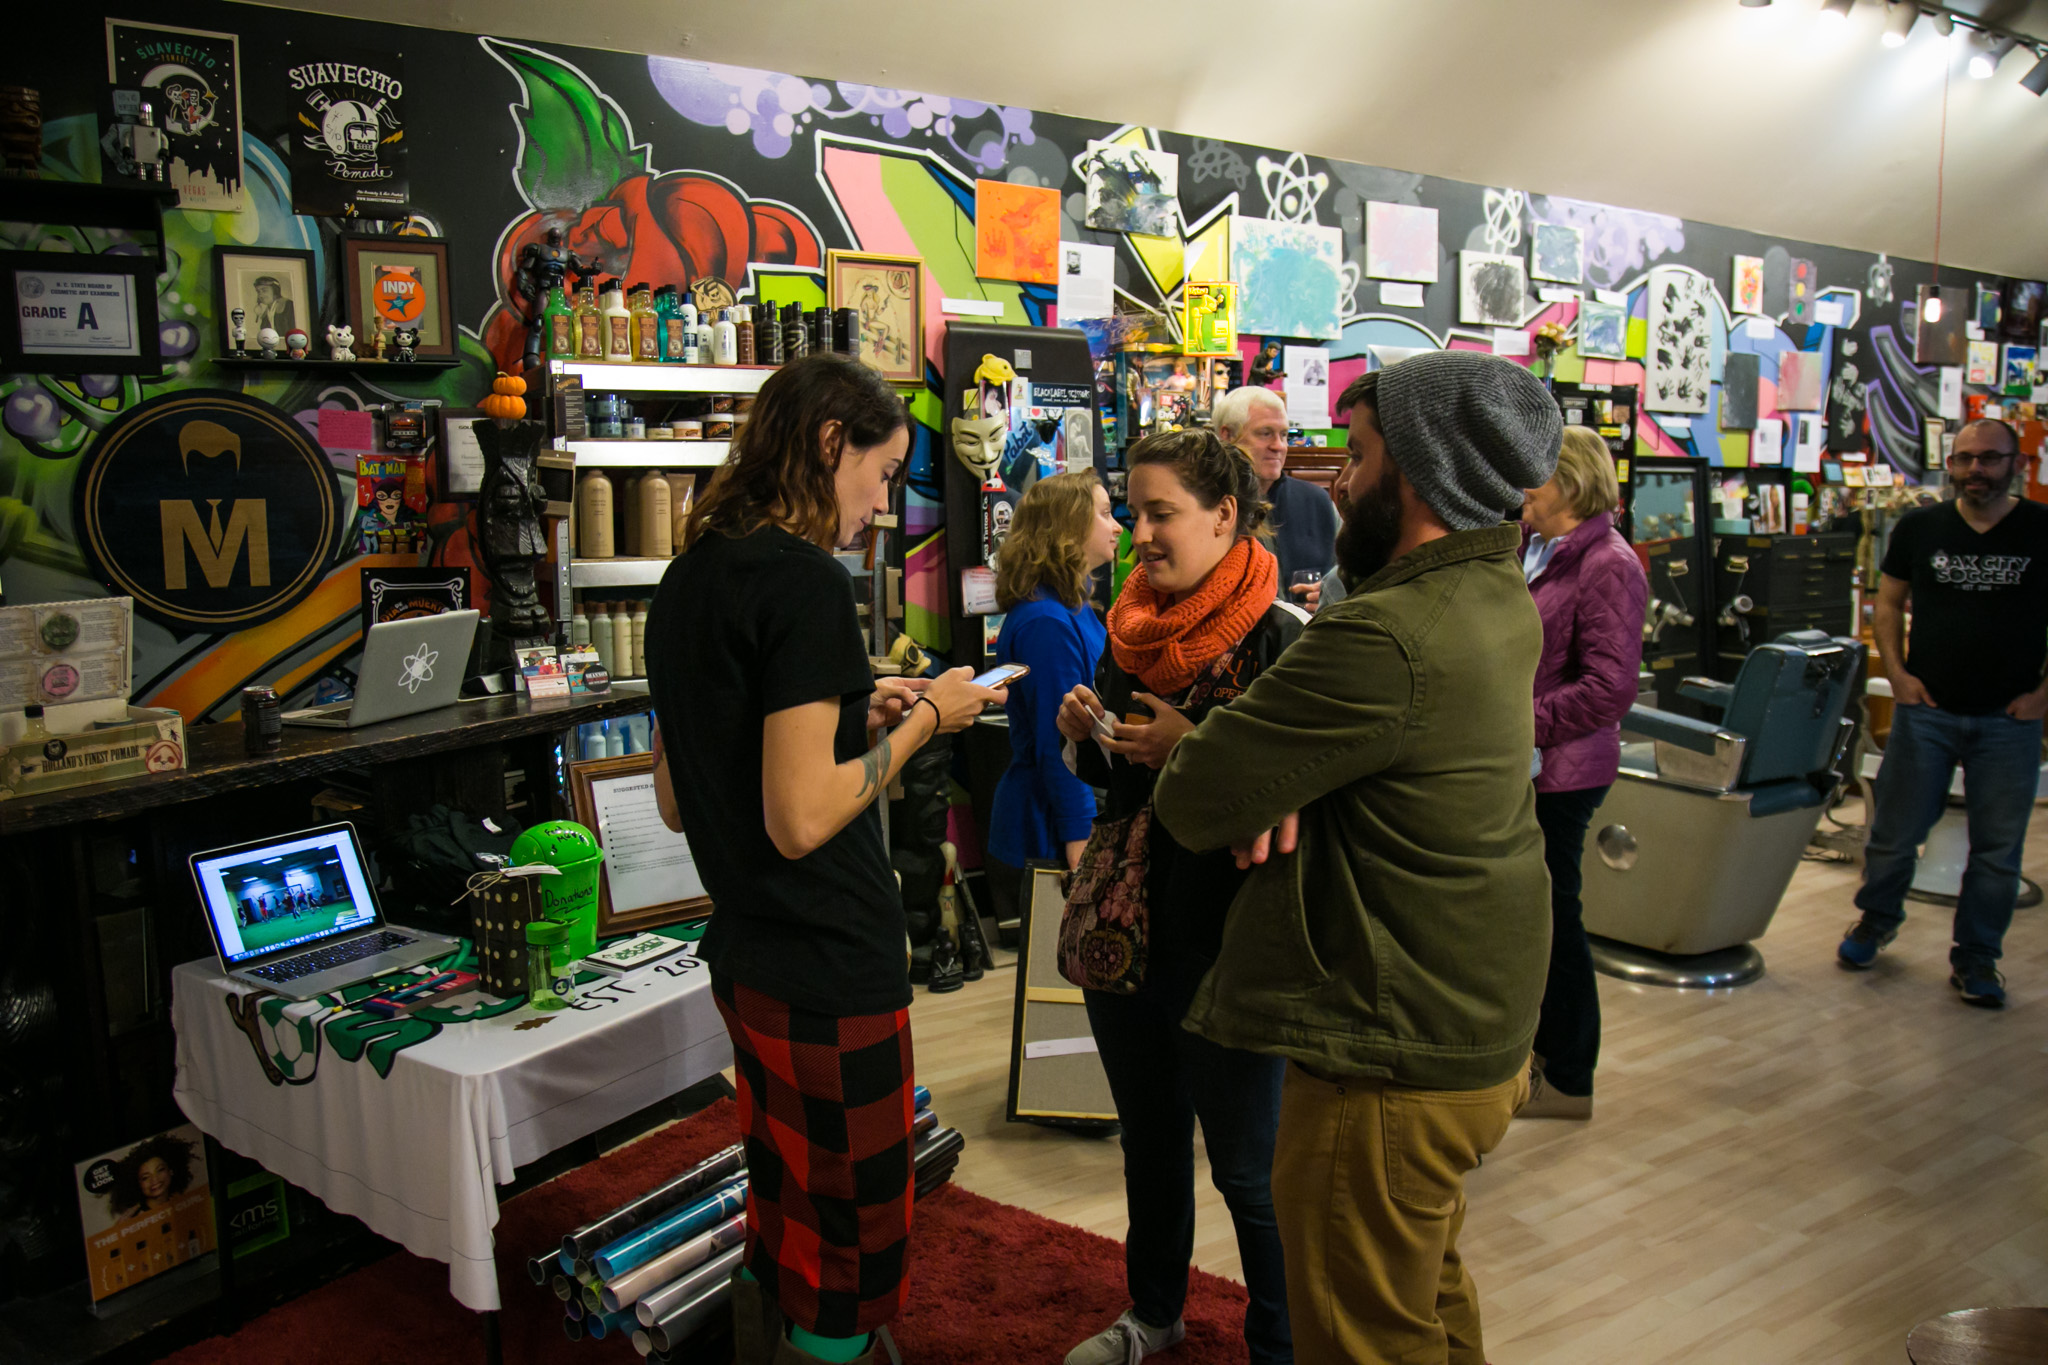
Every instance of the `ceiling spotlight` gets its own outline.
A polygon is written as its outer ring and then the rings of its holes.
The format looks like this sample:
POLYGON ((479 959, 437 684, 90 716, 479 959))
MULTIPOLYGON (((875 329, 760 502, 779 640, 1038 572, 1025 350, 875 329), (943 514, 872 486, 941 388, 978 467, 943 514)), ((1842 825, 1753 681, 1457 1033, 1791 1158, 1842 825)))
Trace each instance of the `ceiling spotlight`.
POLYGON ((1989 79, 1995 72, 1999 64, 2015 45, 2016 39, 2011 35, 1998 35, 1984 32, 1978 39, 1984 49, 1971 56, 1968 66, 1970 77, 1981 80, 1989 79))
POLYGON ((2044 50, 2037 58, 2036 64, 2021 80, 2021 86, 2037 96, 2048 94, 2048 50, 2044 50))
POLYGON ((1853 7, 1854 0, 1824 0, 1820 17, 1831 25, 1846 21, 1853 7))
POLYGON ((1774 0, 1738 0, 1742 7, 1757 8, 1768 7, 1774 0))
POLYGON ((1938 35, 1945 39, 1951 36, 1954 30, 1954 19, 1952 15, 1944 11, 1936 11, 1931 18, 1931 24, 1938 35))
POLYGON ((1895 48, 1905 45, 1920 16, 1920 9, 1916 0, 1891 0, 1888 6, 1885 29, 1881 41, 1886 46, 1895 48))

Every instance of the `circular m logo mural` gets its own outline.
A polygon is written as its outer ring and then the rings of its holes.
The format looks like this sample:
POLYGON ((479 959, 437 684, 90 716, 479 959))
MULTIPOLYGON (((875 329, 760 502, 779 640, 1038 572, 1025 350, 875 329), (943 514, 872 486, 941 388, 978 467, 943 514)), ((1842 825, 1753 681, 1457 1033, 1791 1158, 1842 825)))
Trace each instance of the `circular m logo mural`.
POLYGON ((88 561, 114 592, 133 596, 137 610, 181 631, 219 634, 255 626, 284 613, 314 590, 328 565, 338 536, 337 480, 323 452, 293 419, 268 404, 226 390, 189 390, 145 401, 102 433, 82 460, 76 487, 76 521, 88 561))

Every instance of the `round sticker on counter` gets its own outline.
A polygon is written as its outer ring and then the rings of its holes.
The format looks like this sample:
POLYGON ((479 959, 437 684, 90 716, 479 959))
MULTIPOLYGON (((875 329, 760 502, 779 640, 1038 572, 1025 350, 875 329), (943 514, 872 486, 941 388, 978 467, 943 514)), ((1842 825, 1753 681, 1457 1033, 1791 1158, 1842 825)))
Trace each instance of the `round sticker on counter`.
POLYGON ((46 669, 42 675, 40 685, 44 695, 54 700, 60 700, 71 695, 79 687, 81 676, 78 670, 68 663, 58 662, 46 669))

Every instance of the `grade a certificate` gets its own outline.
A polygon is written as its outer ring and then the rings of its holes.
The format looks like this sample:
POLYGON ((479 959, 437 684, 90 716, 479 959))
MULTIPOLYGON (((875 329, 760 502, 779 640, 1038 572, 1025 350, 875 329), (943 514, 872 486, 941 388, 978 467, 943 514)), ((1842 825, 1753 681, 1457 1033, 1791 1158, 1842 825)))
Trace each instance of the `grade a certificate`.
POLYGON ((135 278, 129 275, 82 271, 17 269, 13 273, 22 352, 26 355, 65 356, 137 356, 140 352, 136 334, 136 309, 132 292, 135 278))
POLYGON ((684 835, 670 831, 662 822, 656 803, 653 773, 593 780, 591 792, 613 914, 624 914, 704 896, 706 892, 684 835))

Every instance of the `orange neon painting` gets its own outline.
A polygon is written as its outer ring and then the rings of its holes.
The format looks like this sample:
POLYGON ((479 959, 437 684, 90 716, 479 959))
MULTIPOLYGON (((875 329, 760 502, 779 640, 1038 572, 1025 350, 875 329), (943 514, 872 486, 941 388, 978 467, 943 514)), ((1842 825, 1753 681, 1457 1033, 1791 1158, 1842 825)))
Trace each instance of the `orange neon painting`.
POLYGON ((982 278, 1056 285, 1055 257, 1059 234, 1059 194, 1056 188, 1028 186, 996 181, 976 180, 976 275, 982 278))

